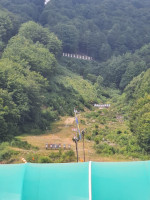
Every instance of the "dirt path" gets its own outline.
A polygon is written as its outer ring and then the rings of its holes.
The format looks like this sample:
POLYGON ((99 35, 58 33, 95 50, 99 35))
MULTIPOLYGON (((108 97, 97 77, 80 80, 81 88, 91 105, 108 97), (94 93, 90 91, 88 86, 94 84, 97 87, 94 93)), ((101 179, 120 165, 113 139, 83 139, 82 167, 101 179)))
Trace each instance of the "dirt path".
POLYGON ((73 124, 75 120, 74 117, 69 117, 64 121, 66 122, 64 122, 66 126, 71 125, 73 124))

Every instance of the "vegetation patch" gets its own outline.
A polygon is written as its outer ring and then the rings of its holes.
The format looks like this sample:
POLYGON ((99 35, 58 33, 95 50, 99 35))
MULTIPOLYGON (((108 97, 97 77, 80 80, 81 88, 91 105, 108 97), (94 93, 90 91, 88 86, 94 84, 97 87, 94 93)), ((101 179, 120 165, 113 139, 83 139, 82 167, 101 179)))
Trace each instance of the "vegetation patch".
POLYGON ((28 154, 26 158, 27 162, 36 163, 61 163, 74 162, 76 160, 74 151, 72 150, 71 150, 64 152, 60 150, 58 151, 60 152, 53 152, 48 155, 49 156, 44 156, 39 154, 31 153, 29 155, 28 154))

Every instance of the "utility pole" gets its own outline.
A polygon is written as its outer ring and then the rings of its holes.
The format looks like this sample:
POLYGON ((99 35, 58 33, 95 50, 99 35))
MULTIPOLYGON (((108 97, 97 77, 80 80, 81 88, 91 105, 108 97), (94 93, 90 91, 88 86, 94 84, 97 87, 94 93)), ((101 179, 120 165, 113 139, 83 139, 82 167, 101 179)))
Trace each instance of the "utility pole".
MULTIPOLYGON (((77 132, 80 134, 78 135, 80 140, 81 140, 81 133, 80 132, 78 119, 76 113, 77 115, 77 111, 74 107, 75 119, 76 124, 77 128, 77 132)), ((77 135, 76 136, 77 138, 77 135)))
POLYGON ((81 136, 79 127, 79 123, 77 117, 76 113, 77 115, 77 111, 74 107, 75 119, 76 125, 77 127, 76 136, 74 136, 72 140, 75 142, 76 146, 77 160, 78 163, 78 144, 79 138, 81 141, 81 136), (78 133, 79 133, 79 134, 78 135, 78 133))
POLYGON ((82 130, 83 143, 83 149, 84 161, 85 163, 85 155, 84 142, 84 138, 85 132, 86 131, 82 130))
MULTIPOLYGON (((76 113, 77 111, 74 107, 74 111, 75 117, 74 115, 75 118, 75 122, 76 120, 76 113)), ((77 138, 78 126, 78 124, 76 124, 77 129, 76 134, 76 138, 77 138)))
POLYGON ((75 142, 76 146, 76 150, 77 158, 77 163, 78 161, 78 143, 79 139, 78 138, 74 136, 72 140, 75 142))

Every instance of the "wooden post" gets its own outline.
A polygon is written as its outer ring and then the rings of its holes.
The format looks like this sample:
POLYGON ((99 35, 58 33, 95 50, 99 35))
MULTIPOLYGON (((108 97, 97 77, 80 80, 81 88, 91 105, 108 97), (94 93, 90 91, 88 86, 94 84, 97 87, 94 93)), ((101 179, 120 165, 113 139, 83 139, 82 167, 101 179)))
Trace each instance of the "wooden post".
POLYGON ((82 130, 83 143, 83 149, 84 161, 85 163, 85 155, 84 142, 84 138, 85 132, 86 131, 82 130))
POLYGON ((76 145, 76 149, 77 157, 77 163, 78 161, 78 141, 76 137, 76 143, 75 141, 76 145))
POLYGON ((74 136, 72 140, 75 142, 76 146, 76 150, 77 158, 77 163, 78 161, 78 141, 79 141, 77 137, 74 136))

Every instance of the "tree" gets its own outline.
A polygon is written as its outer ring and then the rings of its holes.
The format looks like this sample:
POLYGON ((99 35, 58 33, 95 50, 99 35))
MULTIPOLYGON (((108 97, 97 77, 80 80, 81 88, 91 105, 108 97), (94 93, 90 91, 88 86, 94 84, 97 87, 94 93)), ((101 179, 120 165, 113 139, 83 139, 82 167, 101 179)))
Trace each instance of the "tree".
POLYGON ((0 63, 0 87, 6 92, 1 93, 1 100, 3 108, 5 108, 4 112, 9 114, 5 115, 7 114, 1 116, 1 122, 3 122, 3 123, 7 129, 7 134, 8 132, 8 128, 10 128, 11 135, 13 135, 16 133, 13 131, 13 127, 17 127, 16 128, 15 130, 21 126, 23 126, 27 123, 34 124, 37 126, 41 119, 41 111, 43 103, 44 105, 45 99, 45 93, 47 92, 48 82, 39 73, 33 72, 28 69, 24 69, 20 64, 13 62, 9 60, 5 60, 3 59, 0 63), (6 95, 4 96, 5 93, 9 96, 6 99, 6 95), (3 117, 3 121, 2 121, 2 117, 3 117))
MULTIPOLYGON (((63 42, 63 46, 69 43, 69 47, 71 47, 71 51, 77 49, 78 52, 90 55, 96 59, 100 61, 104 61, 112 56, 122 55, 129 51, 133 52, 137 49, 150 42, 150 35, 149 37, 150 27, 146 25, 149 23, 150 11, 150 3, 146 0, 142 1, 142 3, 138 0, 134 1, 134 0, 129 1, 127 0, 122 1, 116 0, 113 1, 109 0, 102 0, 104 1, 96 0, 91 1, 89 0, 74 0, 70 1, 66 0, 51 0, 44 8, 42 13, 40 17, 40 21, 44 26, 48 26, 53 31, 54 31, 63 42), (74 26, 78 34, 78 42, 72 43, 65 38, 65 30, 62 38, 61 32, 63 31, 57 28, 59 25, 63 24, 64 30, 66 25, 69 33, 69 26, 74 26), (105 38, 101 43, 102 33, 105 38), (88 33, 92 34, 87 41, 88 33), (103 55, 103 49, 105 52, 103 55)), ((66 35, 69 37, 70 34, 66 35)))
POLYGON ((39 72, 41 74, 45 77, 47 77, 51 75, 54 71, 57 65, 57 62, 53 54, 50 53, 48 49, 44 48, 44 46, 38 42, 34 44, 31 40, 26 39, 26 38, 19 35, 17 35, 10 40, 8 45, 3 54, 3 58, 8 58, 13 61, 17 62, 27 68, 29 68, 33 71, 39 72))
POLYGON ((9 94, 7 90, 0 89, 0 141, 2 141, 9 140, 7 139, 18 132, 17 125, 18 121, 20 117, 19 115, 19 111, 11 96, 11 94, 9 94))
POLYGON ((21 28, 19 30, 19 35, 23 36, 27 39, 29 39, 33 41, 33 43, 34 43, 38 42, 42 44, 47 48, 48 48, 51 53, 52 53, 57 57, 61 55, 61 45, 62 45, 60 40, 58 40, 58 38, 46 28, 44 28, 40 25, 32 21, 29 21, 29 22, 22 24, 21 28))
POLYGON ((71 53, 75 53, 77 52, 78 44, 78 40, 79 34, 75 26, 73 25, 58 24, 55 28, 55 31, 58 36, 59 39, 62 40, 63 50, 64 52, 71 53))
POLYGON ((20 16, 22 22, 28 21, 29 20, 33 20, 37 21, 41 12, 44 7, 44 0, 21 0, 23 1, 17 0, 1 0, 0 3, 1 6, 13 13, 20 16))
POLYGON ((1 10, 0 11, 0 28, 1 26, 0 31, 0 41, 1 45, 0 46, 0 50, 2 51, 6 45, 9 39, 17 33, 18 29, 20 23, 18 17, 14 15, 11 13, 1 10))
POLYGON ((121 89, 124 89, 127 84, 128 86, 128 82, 129 84, 131 80, 138 75, 143 71, 145 71, 147 68, 146 63, 144 61, 140 61, 138 57, 137 58, 137 59, 135 63, 131 61, 128 65, 126 71, 123 75, 119 86, 120 86, 121 89))
POLYGON ((148 153, 150 152, 150 95, 145 95, 144 98, 140 98, 137 102, 136 107, 135 105, 132 111, 130 122, 130 127, 132 132, 136 135, 139 146, 143 149, 148 153))

